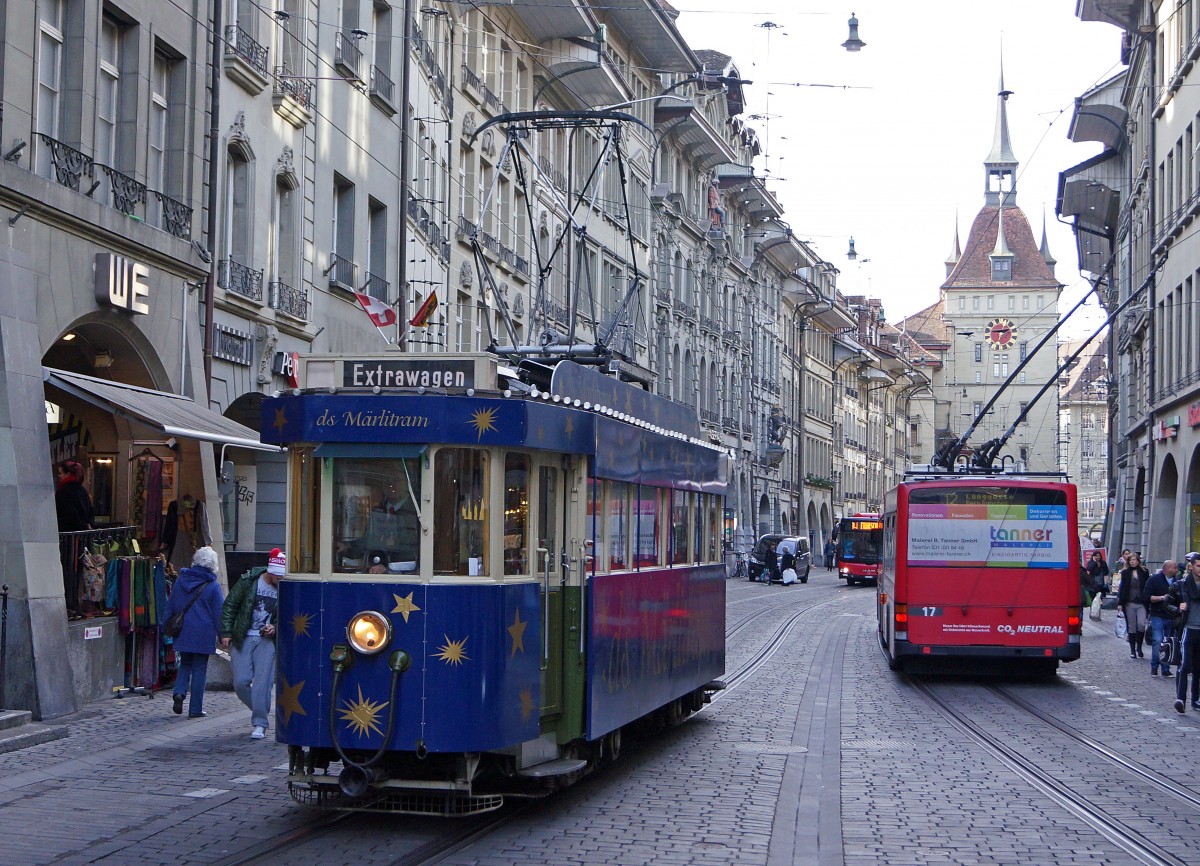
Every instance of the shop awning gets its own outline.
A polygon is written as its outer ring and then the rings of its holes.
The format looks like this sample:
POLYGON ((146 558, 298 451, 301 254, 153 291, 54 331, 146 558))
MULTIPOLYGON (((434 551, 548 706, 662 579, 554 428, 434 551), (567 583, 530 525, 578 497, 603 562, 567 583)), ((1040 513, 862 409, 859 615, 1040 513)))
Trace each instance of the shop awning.
POLYGON ((190 398, 165 392, 142 388, 51 368, 43 367, 43 381, 73 396, 114 414, 162 431, 164 435, 194 439, 252 449, 275 452, 283 450, 278 446, 261 442, 257 432, 198 404, 190 398))

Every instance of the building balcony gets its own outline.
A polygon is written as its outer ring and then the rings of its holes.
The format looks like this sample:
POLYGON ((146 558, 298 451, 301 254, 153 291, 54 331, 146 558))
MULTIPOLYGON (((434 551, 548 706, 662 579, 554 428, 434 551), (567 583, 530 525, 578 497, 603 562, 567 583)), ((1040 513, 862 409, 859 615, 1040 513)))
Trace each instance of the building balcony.
POLYGON ((368 272, 365 276, 365 280, 362 287, 363 293, 387 303, 391 303, 390 294, 390 284, 382 277, 368 272))
POLYGON ((219 261, 218 280, 218 285, 227 291, 258 303, 263 301, 263 271, 253 269, 231 257, 219 261))
POLYGON ((358 292, 357 273, 357 265, 350 260, 339 255, 335 252, 331 252, 327 269, 330 287, 337 288, 350 292, 358 292))
POLYGON ((295 288, 279 281, 269 283, 270 304, 273 309, 303 321, 309 321, 309 299, 307 290, 295 288))
POLYGON ((335 42, 334 63, 339 72, 347 78, 357 81, 362 81, 363 52, 358 46, 356 37, 349 30, 342 30, 335 34, 335 42))
POLYGON ((391 78, 379 67, 371 64, 370 70, 369 99, 389 116, 396 114, 397 110, 395 103, 395 86, 391 78))
POLYGON ((268 49, 260 44, 238 25, 232 24, 225 27, 225 47, 223 61, 223 69, 226 75, 253 95, 260 93, 265 89, 268 83, 268 49))
POLYGON ((276 112, 296 128, 301 128, 312 120, 314 107, 312 83, 297 76, 286 66, 277 66, 274 71, 273 104, 276 112))

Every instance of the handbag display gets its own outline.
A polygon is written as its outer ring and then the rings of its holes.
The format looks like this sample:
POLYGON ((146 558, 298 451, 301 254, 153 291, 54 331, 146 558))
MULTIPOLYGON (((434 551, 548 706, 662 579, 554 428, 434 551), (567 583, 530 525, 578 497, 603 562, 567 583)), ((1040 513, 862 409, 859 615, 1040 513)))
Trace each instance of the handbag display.
POLYGON ((166 636, 173 638, 178 637, 182 630, 185 616, 188 611, 201 595, 206 587, 202 585, 193 595, 183 609, 172 614, 163 626, 163 631, 166 636))

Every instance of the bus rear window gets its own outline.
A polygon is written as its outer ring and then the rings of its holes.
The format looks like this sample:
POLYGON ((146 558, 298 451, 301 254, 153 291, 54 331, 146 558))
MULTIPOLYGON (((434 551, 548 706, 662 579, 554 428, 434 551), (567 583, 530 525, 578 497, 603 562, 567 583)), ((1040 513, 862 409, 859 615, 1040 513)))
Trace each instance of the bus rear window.
POLYGON ((1066 495, 1058 488, 982 487, 920 488, 910 490, 908 506, 907 562, 909 566, 943 567, 1068 568, 1070 545, 1076 543, 1071 532, 1066 495))

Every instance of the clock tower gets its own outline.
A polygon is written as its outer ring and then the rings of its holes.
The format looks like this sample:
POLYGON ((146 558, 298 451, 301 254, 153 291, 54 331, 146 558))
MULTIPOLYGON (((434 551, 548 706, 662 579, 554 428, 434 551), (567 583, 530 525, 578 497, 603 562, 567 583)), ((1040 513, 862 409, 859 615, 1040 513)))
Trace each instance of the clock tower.
MULTIPOLYGON (((994 409, 980 421, 967 444, 967 451, 1003 434, 1040 389, 1053 375, 1058 363, 1056 341, 1052 338, 1038 353, 1033 350, 1058 320, 1058 301, 1063 285, 1056 279, 1043 228, 1041 245, 1036 241, 1029 221, 1016 202, 1017 160, 1012 152, 1006 109, 1011 92, 1005 88, 1002 68, 992 148, 985 162, 985 203, 972 222, 963 252, 947 263, 949 274, 941 286, 939 303, 914 315, 908 331, 924 347, 939 354, 942 362, 934 377, 936 445, 963 434, 986 403, 999 392, 994 409), (1003 384, 1028 356, 1029 362, 1008 387, 1000 391, 1003 384)), ((1033 407, 1000 453, 1011 456, 1017 465, 1035 471, 1053 471, 1059 469, 1057 389, 1050 389, 1033 407)))

